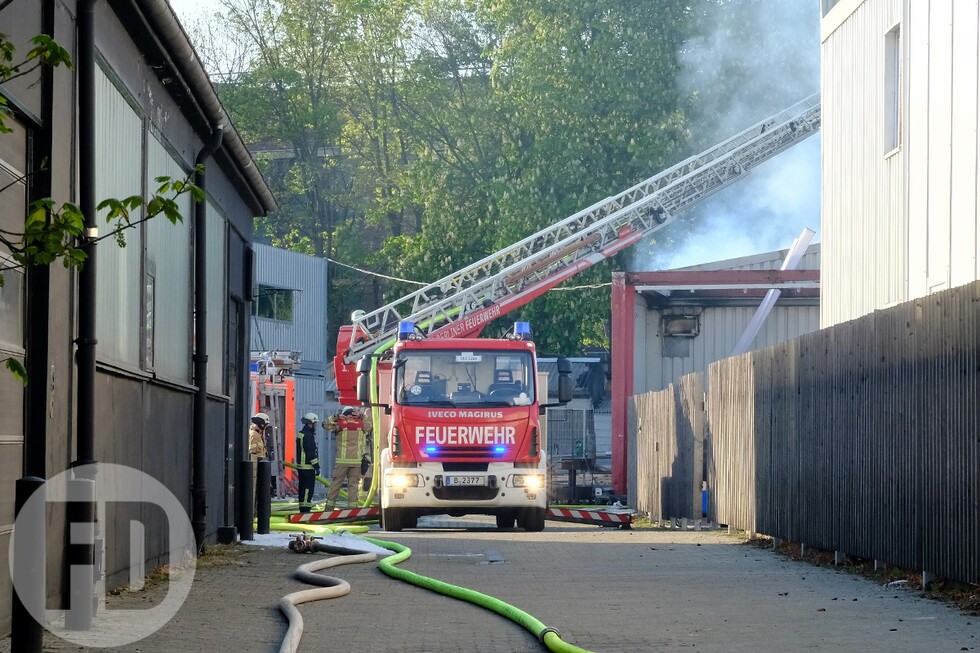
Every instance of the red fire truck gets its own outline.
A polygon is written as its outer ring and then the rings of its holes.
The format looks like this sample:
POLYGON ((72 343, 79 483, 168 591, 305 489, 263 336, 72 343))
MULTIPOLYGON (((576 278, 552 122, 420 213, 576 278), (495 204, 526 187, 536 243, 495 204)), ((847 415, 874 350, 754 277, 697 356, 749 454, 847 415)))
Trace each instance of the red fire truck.
POLYGON ((415 527, 419 516, 430 514, 493 514, 500 529, 517 526, 533 532, 543 530, 547 508, 546 449, 539 419, 548 405, 562 405, 571 400, 570 364, 560 357, 557 403, 547 404, 547 375, 538 376, 535 351, 527 322, 517 322, 514 333, 503 339, 465 338, 424 338, 410 322, 401 322, 397 341, 385 360, 365 356, 358 364, 357 394, 360 402, 380 406, 389 417, 377 432, 382 437, 379 482, 382 527, 393 531, 415 527))
MULTIPOLYGON (((515 447, 531 446, 541 404, 537 402, 533 347, 524 341, 533 366, 526 368, 528 387, 522 390, 535 401, 529 407, 514 405, 487 405, 496 365, 480 373, 481 390, 473 380, 446 378, 444 405, 416 406, 408 402, 408 393, 414 386, 427 391, 425 373, 416 379, 412 368, 391 367, 403 358, 425 372, 415 357, 436 356, 422 353, 427 347, 453 353, 453 364, 465 367, 467 362, 454 359, 468 352, 481 358, 472 369, 482 370, 483 356, 495 360, 494 347, 503 340, 474 340, 490 323, 535 299, 566 280, 625 249, 674 221, 687 208, 741 179, 755 167, 820 130, 820 99, 816 94, 752 126, 701 153, 547 227, 480 260, 370 312, 354 311, 351 324, 340 327, 334 364, 340 403, 347 406, 359 403, 354 381, 358 376, 374 386, 374 399, 386 407, 400 436, 399 455, 393 456, 389 469, 406 470, 406 481, 425 484, 397 493, 384 486, 389 526, 403 527, 432 507, 410 498, 420 494, 444 507, 453 505, 451 500, 438 500, 438 496, 484 496, 494 491, 502 499, 513 500, 514 489, 500 483, 531 472, 505 471, 489 467, 501 461, 491 455, 470 459, 453 449, 440 449, 439 437, 447 448, 451 432, 459 443, 460 428, 465 428, 467 450, 475 446, 468 430, 499 424, 514 426, 514 444, 488 445, 508 447, 504 453, 512 470, 537 469, 526 456, 510 459, 515 447), (402 322, 412 322, 412 331, 396 333, 402 322), (427 336, 427 340, 401 338, 406 333, 427 336), (455 411, 455 417, 436 415, 439 411, 455 411), (475 416, 483 410, 502 417, 475 416), (469 396, 475 405, 458 406, 469 396), (468 396, 458 385, 470 383, 468 396), (406 389, 405 404, 397 393, 406 389), (425 447, 436 447, 430 456, 425 447)), ((626 479, 626 416, 621 414, 613 426, 613 482, 624 491, 626 479)), ((511 513, 512 506, 500 504, 491 509, 503 526, 518 518, 527 528, 529 512, 511 513)), ((462 500, 460 510, 474 512, 472 505, 490 505, 482 501, 462 500)), ((515 341, 501 351, 521 346, 515 341)), ((437 372, 430 369, 434 383, 437 372)))

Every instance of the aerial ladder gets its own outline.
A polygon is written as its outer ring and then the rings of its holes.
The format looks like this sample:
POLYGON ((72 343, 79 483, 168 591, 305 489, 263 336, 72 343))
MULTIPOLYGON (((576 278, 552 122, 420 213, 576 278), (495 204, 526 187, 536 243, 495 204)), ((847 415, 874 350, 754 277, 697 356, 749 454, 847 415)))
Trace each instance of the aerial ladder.
POLYGON ((749 171, 819 131, 820 124, 819 94, 814 94, 720 143, 612 197, 607 198, 481 260, 371 312, 355 311, 350 325, 341 326, 334 363, 341 403, 355 404, 356 360, 393 342, 401 319, 411 321, 428 337, 465 337, 478 334, 489 322, 520 307, 583 270, 623 250, 674 221, 682 211, 743 178, 749 171))
MULTIPOLYGON (((351 316, 351 324, 340 327, 334 364, 340 404, 356 406, 357 361, 366 355, 381 353, 395 343, 399 321, 410 321, 428 338, 455 338, 475 336, 490 322, 524 305, 578 273, 627 248, 674 221, 686 209, 743 178, 749 171, 820 131, 820 94, 814 94, 720 143, 620 193, 604 199, 508 247, 371 312, 357 311, 351 316)), ((553 515, 555 509, 549 509, 549 519, 608 524, 609 515, 553 515)), ((614 519, 630 519, 615 514, 614 519)))

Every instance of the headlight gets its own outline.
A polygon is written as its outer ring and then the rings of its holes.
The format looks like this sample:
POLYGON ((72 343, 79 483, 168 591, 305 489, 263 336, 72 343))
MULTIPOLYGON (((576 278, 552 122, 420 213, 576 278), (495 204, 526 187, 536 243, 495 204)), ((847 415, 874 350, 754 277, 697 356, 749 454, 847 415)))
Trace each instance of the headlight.
POLYGON ((386 478, 386 483, 388 487, 403 488, 418 486, 418 476, 414 474, 389 474, 386 478))
POLYGON ((544 484, 544 480, 542 476, 538 475, 514 475, 514 483, 515 487, 523 487, 533 492, 535 492, 543 488, 544 484))

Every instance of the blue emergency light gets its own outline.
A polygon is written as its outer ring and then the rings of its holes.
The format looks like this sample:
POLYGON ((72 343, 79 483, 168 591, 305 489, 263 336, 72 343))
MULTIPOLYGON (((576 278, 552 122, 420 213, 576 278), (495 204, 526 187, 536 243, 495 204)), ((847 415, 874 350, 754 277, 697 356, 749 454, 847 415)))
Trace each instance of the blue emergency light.
POLYGON ((521 340, 530 340, 531 336, 531 331, 529 322, 519 321, 514 324, 514 333, 517 338, 521 340))
POLYGON ((506 453, 506 447, 504 446, 494 446, 492 450, 493 454, 498 455, 502 455, 506 453))
POLYGON ((437 446, 430 445, 425 447, 425 452, 430 455, 434 455, 434 454, 438 453, 439 450, 437 446))
POLYGON ((399 321, 398 328, 398 340, 408 340, 415 330, 415 326, 413 322, 409 321, 399 321))

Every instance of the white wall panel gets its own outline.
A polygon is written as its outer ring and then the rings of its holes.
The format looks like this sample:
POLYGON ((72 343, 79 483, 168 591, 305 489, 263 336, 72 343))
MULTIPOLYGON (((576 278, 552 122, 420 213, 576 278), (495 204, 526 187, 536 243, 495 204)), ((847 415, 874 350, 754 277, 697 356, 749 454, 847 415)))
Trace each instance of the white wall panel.
MULTIPOLYGON (((192 198, 186 193, 176 199, 183 220, 173 224, 162 214, 147 222, 146 274, 154 276, 152 297, 148 289, 144 301, 148 304, 152 299, 152 324, 146 326, 152 333, 154 353, 153 371, 174 380, 190 382, 190 359, 192 350, 193 286, 192 270, 194 255, 191 234, 193 223, 192 198)), ((154 179, 164 176, 177 180, 184 179, 187 174, 154 134, 148 138, 147 164, 148 198, 155 192, 160 184, 154 179)), ((163 195, 170 197, 174 194, 169 191, 163 195)))
MULTIPOLYGON (((897 190, 902 198, 905 139, 896 151, 885 134, 895 109, 886 102, 887 61, 886 34, 900 21, 902 10, 901 0, 866 0, 826 37, 822 50, 822 100, 823 178, 821 235, 822 239, 821 322, 824 326, 840 322, 905 299, 906 220, 902 202, 895 200, 897 190)), ((904 24, 900 28, 901 39, 905 38, 904 24)))
POLYGON ((978 21, 980 17, 977 0, 963 0, 953 5, 952 65, 955 82, 952 89, 952 164, 950 285, 955 287, 980 278, 977 273, 978 227, 977 215, 978 135, 978 57, 978 21))
POLYGON ((207 258, 206 262, 207 344, 208 351, 207 374, 207 390, 212 393, 221 395, 224 391, 224 378, 226 352, 224 342, 227 321, 225 315, 227 291, 226 265, 227 227, 225 217, 211 198, 207 198, 207 258))
POLYGON ((821 322, 826 326, 866 314, 870 311, 980 279, 980 238, 977 215, 980 204, 980 142, 978 106, 980 91, 980 12, 977 0, 866 0, 824 40, 822 82, 824 161, 822 236, 825 250, 821 322), (877 50, 881 38, 900 19, 903 47, 902 142, 898 152, 881 158, 874 144, 882 97, 877 50))
POLYGON ((947 1, 931 1, 929 5, 928 40, 929 55, 928 66, 928 96, 929 100, 928 117, 928 185, 927 282, 929 293, 949 288, 950 256, 951 183, 952 95, 952 3, 947 1))
MULTIPOLYGON (((140 318, 142 225, 125 231, 126 247, 118 248, 114 238, 106 238, 97 245, 97 355, 103 359, 133 367, 140 366, 140 318)), ((96 195, 99 201, 108 198, 123 198, 142 193, 142 120, 100 68, 96 67, 96 195)), ((108 232, 104 218, 106 210, 99 213, 99 227, 103 235, 108 232)), ((135 214, 132 220, 138 220, 142 214, 135 214)))

